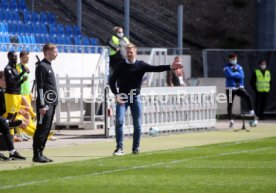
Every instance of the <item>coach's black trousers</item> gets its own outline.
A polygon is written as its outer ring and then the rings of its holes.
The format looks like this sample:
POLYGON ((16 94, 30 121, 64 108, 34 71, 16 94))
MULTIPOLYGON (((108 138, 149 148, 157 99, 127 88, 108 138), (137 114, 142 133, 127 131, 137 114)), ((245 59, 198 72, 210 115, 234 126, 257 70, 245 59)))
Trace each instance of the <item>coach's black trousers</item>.
POLYGON ((232 109, 234 98, 236 95, 246 100, 249 110, 253 110, 253 106, 252 101, 250 96, 244 88, 240 88, 238 89, 234 89, 236 90, 230 89, 226 89, 227 101, 227 109, 228 117, 231 121, 233 119, 232 110, 232 109))
POLYGON ((41 153, 43 152, 44 148, 45 148, 49 133, 50 133, 54 116, 55 112, 56 105, 49 105, 48 104, 49 108, 46 112, 46 113, 43 117, 42 124, 39 124, 40 120, 39 122, 40 116, 39 108, 37 105, 37 125, 33 140, 33 148, 34 154, 41 153))

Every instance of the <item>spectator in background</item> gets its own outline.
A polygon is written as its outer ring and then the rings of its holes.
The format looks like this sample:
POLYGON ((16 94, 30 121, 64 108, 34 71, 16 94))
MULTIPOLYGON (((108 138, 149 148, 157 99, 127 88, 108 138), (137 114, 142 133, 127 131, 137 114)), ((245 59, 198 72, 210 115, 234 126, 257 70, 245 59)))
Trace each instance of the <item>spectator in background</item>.
MULTIPOLYGON (((234 123, 233 117, 232 114, 232 107, 235 95, 237 95, 245 99, 250 110, 249 113, 253 115, 255 115, 251 98, 249 94, 247 92, 244 87, 244 73, 242 68, 237 62, 238 57, 235 53, 231 53, 228 57, 229 61, 225 66, 223 70, 226 78, 226 85, 227 105, 227 110, 230 121, 229 127, 232 128, 234 123)), ((257 125, 256 124, 256 119, 253 124, 257 125)))
POLYGON ((170 69, 175 69, 182 68, 182 65, 174 62, 172 65, 166 65, 156 66, 150 65, 142 61, 136 60, 137 50, 136 46, 131 43, 126 46, 127 58, 119 64, 120 68, 116 68, 114 72, 110 78, 110 85, 111 91, 115 94, 116 106, 116 127, 115 125, 116 141, 117 145, 113 155, 123 155, 123 128, 125 116, 128 107, 130 107, 133 123, 134 130, 133 137, 132 154, 139 154, 140 138, 141 134, 142 112, 142 105, 140 93, 142 81, 143 77, 146 72, 161 72, 166 71, 170 69), (119 91, 116 87, 116 82, 120 83, 119 84, 119 91))
MULTIPOLYGON (((29 78, 26 81, 21 84, 21 93, 20 91, 23 101, 22 99, 23 104, 24 102, 28 103, 23 106, 29 107, 27 112, 28 112, 33 120, 36 118, 36 115, 33 110, 31 102, 32 102, 31 85, 30 80, 28 74, 24 74, 29 78)), ((16 65, 17 72, 20 73, 24 70, 22 69, 28 66, 27 65, 29 60, 29 52, 27 51, 21 51, 19 55, 20 61, 21 62, 16 65)), ((15 136, 18 141, 22 140, 26 141, 30 139, 31 137, 26 134, 21 128, 18 128, 17 131, 16 136, 15 136)))
POLYGON ((129 42, 128 38, 124 36, 123 28, 121 27, 116 26, 115 28, 114 26, 114 33, 107 41, 107 43, 110 48, 109 56, 110 58, 109 63, 110 61, 110 75, 113 73, 116 66, 122 59, 126 58, 126 47, 129 42))
POLYGON ((19 109, 22 102, 21 93, 20 95, 21 89, 21 84, 29 78, 25 75, 25 73, 29 73, 29 69, 27 67, 23 67, 21 72, 20 75, 16 69, 17 59, 17 55, 15 52, 11 51, 9 52, 8 53, 8 58, 9 62, 7 66, 6 66, 4 70, 4 74, 6 86, 5 96, 6 106, 6 112, 4 115, 5 118, 12 121, 15 117, 19 109))
MULTIPOLYGON (((15 117, 16 120, 22 120, 23 123, 20 126, 21 130, 22 128, 24 132, 31 136, 33 136, 35 129, 35 127, 31 119, 31 117, 29 113, 30 108, 26 99, 24 98, 26 97, 21 96, 21 103, 19 108, 15 117)), ((4 72, 2 71, 0 71, 0 114, 1 116, 5 114, 6 112, 6 105, 4 93, 5 93, 6 85, 4 74, 4 72)), ((13 134, 13 130, 11 130, 11 134, 14 135, 14 141, 21 141, 24 139, 16 138, 16 135, 13 134)))
MULTIPOLYGON (((184 76, 184 72, 183 69, 174 69, 176 70, 171 70, 167 71, 167 76, 166 78, 168 87, 169 86, 184 86, 186 85, 184 81, 185 80, 184 76)), ((182 63, 181 58, 180 56, 176 56, 173 63, 177 63, 181 64, 182 63)))
POLYGON ((264 112, 266 105, 267 101, 267 97, 270 91, 271 85, 271 74, 269 70, 267 69, 267 65, 265 60, 261 60, 258 64, 258 68, 252 73, 252 75, 250 83, 252 87, 255 92, 256 96, 255 101, 255 108, 256 114, 259 118, 260 120, 264 120, 264 112))
MULTIPOLYGON (((28 105, 30 108, 29 112, 32 118, 34 119, 36 116, 36 114, 34 112, 31 104, 32 100, 31 85, 29 77, 26 81, 21 84, 21 95, 25 97, 28 103, 28 105)), ((23 68, 27 67, 29 59, 29 52, 27 51, 21 51, 19 56, 20 58, 20 63, 16 66, 18 73, 21 73, 23 70, 23 68)), ((30 76, 26 75, 24 75, 28 77, 30 76)))

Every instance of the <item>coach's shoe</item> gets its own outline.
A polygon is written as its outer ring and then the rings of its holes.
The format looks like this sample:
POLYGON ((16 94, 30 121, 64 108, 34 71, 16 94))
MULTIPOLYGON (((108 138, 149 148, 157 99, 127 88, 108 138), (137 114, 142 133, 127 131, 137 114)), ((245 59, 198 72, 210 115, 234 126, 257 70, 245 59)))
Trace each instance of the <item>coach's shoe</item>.
POLYGON ((1 153, 0 154, 0 160, 3 161, 9 161, 9 158, 4 155, 1 153))
POLYGON ((139 149, 136 149, 132 151, 132 153, 137 155, 138 153, 139 155, 140 151, 139 149))
POLYGON ((43 158, 45 157, 39 156, 34 156, 32 160, 34 161, 32 162, 45 163, 49 162, 48 159, 43 158))
POLYGON ((121 148, 116 148, 113 153, 113 155, 118 156, 124 155, 123 149, 121 148))
POLYGON ((16 151, 12 154, 10 153, 9 159, 12 160, 26 160, 26 158, 22 156, 16 151))
POLYGON ((230 120, 229 127, 229 128, 233 128, 234 124, 234 120, 230 120))
POLYGON ((41 157, 47 160, 49 161, 47 162, 53 162, 53 160, 49 158, 44 155, 41 155, 41 157))
POLYGON ((34 155, 32 160, 34 161, 32 162, 45 163, 49 162, 49 160, 45 158, 40 150, 38 151, 39 150, 34 150, 34 155))

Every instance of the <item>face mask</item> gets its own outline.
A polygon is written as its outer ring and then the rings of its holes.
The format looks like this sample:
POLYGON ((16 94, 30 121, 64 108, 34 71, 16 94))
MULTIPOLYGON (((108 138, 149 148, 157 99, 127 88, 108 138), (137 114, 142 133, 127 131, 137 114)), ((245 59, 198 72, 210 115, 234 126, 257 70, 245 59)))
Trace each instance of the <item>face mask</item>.
POLYGON ((122 38, 124 34, 125 33, 121 32, 116 34, 119 38, 122 38))
POLYGON ((267 64, 264 64, 260 65, 260 68, 263 70, 265 70, 267 66, 265 65, 267 64))
POLYGON ((237 60, 233 59, 235 60, 230 60, 229 62, 231 63, 229 64, 236 65, 237 64, 237 60))

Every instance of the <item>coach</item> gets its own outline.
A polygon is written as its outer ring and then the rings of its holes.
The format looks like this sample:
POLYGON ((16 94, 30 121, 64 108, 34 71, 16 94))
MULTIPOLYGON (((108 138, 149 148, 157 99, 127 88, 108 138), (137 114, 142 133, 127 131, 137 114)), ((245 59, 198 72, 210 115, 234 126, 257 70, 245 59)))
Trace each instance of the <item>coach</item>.
POLYGON ((153 66, 148 64, 143 61, 136 60, 137 50, 136 46, 131 43, 127 45, 126 50, 127 58, 120 63, 117 67, 114 72, 111 76, 109 81, 111 90, 116 96, 116 127, 115 125, 116 141, 117 145, 113 155, 123 155, 123 129, 125 114, 129 105, 130 107, 133 121, 134 131, 133 135, 133 139, 132 154, 139 154, 140 137, 142 118, 142 106, 140 94, 141 86, 143 77, 146 72, 159 72, 166 71, 171 69, 175 69, 182 68, 182 65, 178 63, 174 63, 170 65, 153 66), (119 87, 119 91, 117 91, 116 82, 118 82, 119 87))

